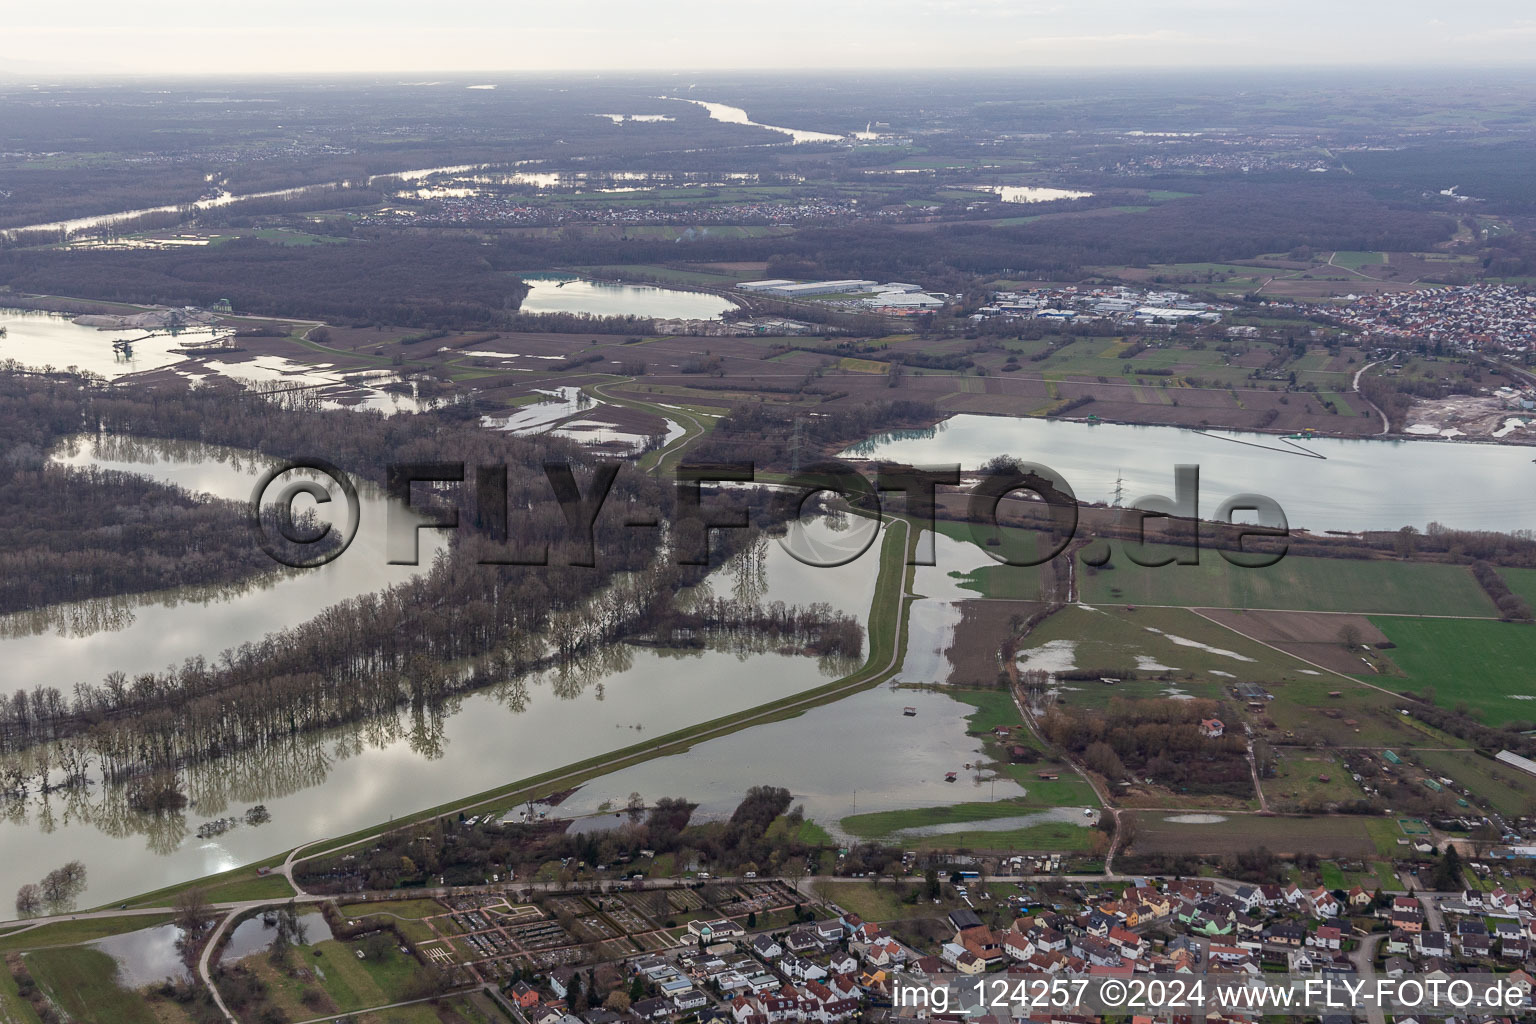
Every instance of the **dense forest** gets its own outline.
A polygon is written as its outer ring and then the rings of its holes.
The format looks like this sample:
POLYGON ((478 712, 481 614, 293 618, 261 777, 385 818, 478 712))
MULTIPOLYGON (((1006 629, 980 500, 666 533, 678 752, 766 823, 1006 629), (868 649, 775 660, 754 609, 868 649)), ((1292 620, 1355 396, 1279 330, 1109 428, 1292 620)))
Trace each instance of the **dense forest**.
MULTIPOLYGON (((19 292, 61 294, 91 299, 208 306, 225 297, 240 311, 346 322, 465 328, 512 326, 526 288, 514 274, 556 266, 646 264, 677 259, 677 243, 665 238, 575 233, 552 237, 508 231, 359 228, 307 224, 311 230, 337 232, 337 243, 290 247, 248 237, 197 250, 68 251, 26 248, 0 249, 0 284, 19 292)), ((993 276, 1022 273, 1067 279, 1085 276, 1094 266, 1230 259, 1308 246, 1320 250, 1423 250, 1451 236, 1456 220, 1384 201, 1359 188, 1327 182, 1213 187, 1193 196, 1135 213, 1098 210, 1037 225, 946 224, 919 233, 868 220, 831 227, 807 227, 789 236, 690 241, 692 260, 765 260, 769 276, 952 280, 966 274, 993 276)))

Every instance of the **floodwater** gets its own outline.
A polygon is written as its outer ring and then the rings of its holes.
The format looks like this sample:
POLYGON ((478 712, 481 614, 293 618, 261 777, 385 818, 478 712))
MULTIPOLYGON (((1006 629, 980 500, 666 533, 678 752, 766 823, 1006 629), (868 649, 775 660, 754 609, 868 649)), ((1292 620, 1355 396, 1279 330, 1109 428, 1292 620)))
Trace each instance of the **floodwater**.
MULTIPOLYGON (((67 220, 0 229, 0 237, 13 237, 20 232, 54 232, 66 239, 81 232, 156 213, 187 213, 216 208, 247 200, 295 196, 308 192, 351 188, 355 183, 345 182, 339 185, 333 182, 313 184, 260 192, 236 194, 225 191, 187 203, 163 205, 74 218, 67 220)), ((407 170, 373 175, 364 180, 364 184, 370 186, 393 179, 411 182, 442 174, 460 174, 488 166, 483 163, 407 170)))
MULTIPOLYGON (((432 408, 435 403, 420 397, 415 384, 388 370, 336 371, 331 363, 299 361, 275 355, 261 355, 237 361, 206 360, 200 366, 256 390, 303 390, 317 398, 323 407, 378 411, 388 415, 403 412, 421 412, 432 408), (410 386, 409 394, 385 386, 410 386)), ((187 370, 187 376, 196 376, 196 370, 187 370)))
MULTIPOLYGON (((79 906, 100 905, 207 874, 225 871, 302 843, 355 830, 822 685, 850 669, 846 664, 778 651, 672 650, 618 645, 585 662, 511 681, 453 700, 441 714, 409 712, 325 734, 295 737, 284 746, 238 753, 185 772, 186 812, 151 816, 130 811, 121 787, 101 785, 92 765, 89 788, 30 796, 0 820, 0 891, 11 891, 57 865, 78 858, 86 863, 89 887, 79 906), (266 805, 272 820, 260 826, 242 824, 211 838, 197 838, 199 826, 226 816, 239 817, 257 802, 266 805)), ((202 601, 155 594, 102 603, 124 621, 70 628, 71 615, 11 616, 0 649, 9 676, 68 690, 76 679, 98 681, 110 670, 149 671, 200 653, 208 657, 306 619, 341 597, 376 589, 417 569, 384 566, 381 533, 383 500, 361 487, 362 528, 348 553, 321 570, 296 571, 267 587, 239 587, 202 601)), ((712 573, 706 585, 720 594, 800 604, 822 601, 861 619, 867 615, 879 566, 874 554, 834 570, 802 565, 770 541, 712 573)), ((62 462, 128 469, 220 496, 245 498, 267 462, 254 454, 161 442, 81 440, 56 454, 62 462)), ((420 538, 424 566, 442 542, 438 531, 424 531, 420 538)))
POLYGON ((6 335, 0 338, 0 360, 13 359, 24 366, 36 368, 51 367, 61 370, 73 367, 112 379, 177 363, 187 358, 170 349, 206 342, 230 331, 207 328, 182 329, 174 336, 167 332, 157 332, 153 337, 147 329, 103 330, 74 324, 68 314, 0 308, 0 325, 6 329, 6 335), (130 351, 126 354, 113 349, 115 341, 134 341, 130 351))
POLYGON ((1356 530, 1396 529, 1408 524, 1422 529, 1434 521, 1451 528, 1508 531, 1530 528, 1529 497, 1536 473, 1529 447, 1449 441, 1313 438, 1288 444, 1275 435, 1235 432, 1203 432, 1179 427, 1100 424, 963 414, 945 420, 934 430, 883 433, 846 449, 843 456, 924 464, 958 464, 974 469, 1001 453, 1044 465, 1063 475, 1081 502, 1109 501, 1118 478, 1123 478, 1127 505, 1144 495, 1173 495, 1176 464, 1196 464, 1200 471, 1200 514, 1211 518, 1221 502, 1237 494, 1259 492, 1279 502, 1292 528, 1356 530))
MULTIPOLYGON (((71 603, 0 617, 0 658, 13 678, 49 683, 68 693, 76 681, 99 682, 110 672, 157 672, 195 655, 214 660, 224 650, 306 621, 327 606, 404 581, 428 569, 447 541, 443 531, 427 530, 419 534, 419 566, 388 565, 387 532, 388 499, 365 481, 357 481, 360 510, 358 535, 345 554, 317 570, 278 567, 254 584, 206 588, 195 587, 71 603)), ((58 464, 132 472, 222 498, 248 503, 255 483, 273 462, 254 453, 184 442, 79 436, 62 442, 51 455, 58 464)), ((317 515, 344 528, 344 503, 337 488, 330 504, 315 507, 317 515)), ((411 512, 410 521, 423 521, 411 512)))
POLYGON ((169 978, 179 982, 191 981, 191 976, 181 959, 176 945, 183 931, 175 924, 165 924, 154 927, 107 937, 88 944, 94 948, 110 955, 118 964, 117 983, 124 988, 135 989, 157 984, 169 978))
POLYGON ((531 289, 523 301, 519 311, 526 313, 566 313, 605 317, 624 316, 664 319, 717 319, 724 313, 737 308, 734 302, 712 294, 648 286, 593 281, 566 275, 521 275, 531 289))
POLYGON ((1077 807, 1059 807, 1015 816, 975 821, 952 822, 899 830, 888 836, 889 842, 899 842, 905 839, 968 832, 993 832, 1010 831, 1044 824, 1065 822, 1082 827, 1091 827, 1097 823, 1099 813, 1091 808, 1077 807), (1094 811, 1090 815, 1084 811, 1094 811))
POLYGON ((911 604, 906 651, 897 681, 914 683, 944 683, 949 680, 951 665, 946 652, 953 642, 955 630, 962 619, 961 602, 977 598, 977 592, 960 588, 962 580, 951 574, 963 575, 981 567, 997 564, 977 545, 923 530, 919 538, 919 552, 930 541, 934 544, 935 566, 916 566, 912 591, 923 596, 911 604))
MULTIPOLYGON (((219 963, 231 963, 268 949, 277 936, 276 924, 268 925, 259 914, 243 921, 233 929, 219 959, 219 963)), ((333 938, 332 933, 322 913, 314 909, 298 914, 298 920, 303 932, 305 945, 313 945, 333 938)))
MULTIPOLYGON (((796 718, 757 726, 695 746, 687 752, 650 761, 589 781, 558 807, 559 817, 594 814, 605 801, 622 808, 635 791, 650 805, 667 796, 684 797, 700 805, 694 820, 726 819, 753 785, 773 785, 788 788, 807 816, 838 836, 840 819, 853 814, 1025 796, 1027 791, 1010 778, 986 775, 979 781, 963 767, 980 759, 982 740, 966 735, 966 717, 974 709, 935 690, 880 686, 813 709, 796 718), (960 773, 957 782, 945 782, 946 772, 960 773), (918 709, 913 717, 902 713, 907 705, 918 709)), ((1075 821, 1086 820, 1078 808, 1075 821)))
POLYGON ((536 391, 543 398, 539 401, 523 406, 504 416, 483 416, 481 420, 483 426, 503 430, 520 435, 542 433, 561 421, 593 406, 594 402, 580 387, 562 386, 553 389, 536 391))

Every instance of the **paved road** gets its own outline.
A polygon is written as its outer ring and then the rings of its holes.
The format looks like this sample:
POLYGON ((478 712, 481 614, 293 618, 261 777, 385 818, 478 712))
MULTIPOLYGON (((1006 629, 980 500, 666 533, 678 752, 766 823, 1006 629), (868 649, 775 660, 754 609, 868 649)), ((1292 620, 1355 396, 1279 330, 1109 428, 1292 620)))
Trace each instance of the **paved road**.
MULTIPOLYGON (((1381 435, 1387 434, 1391 428, 1386 414, 1368 398, 1362 395, 1362 399, 1381 417, 1382 425, 1381 435)), ((1362 375, 1373 366, 1378 364, 1380 360, 1365 363, 1355 374, 1353 378, 1352 388, 1354 393, 1361 394, 1359 385, 1362 375)))
MULTIPOLYGON (((1377 949, 1387 936, 1381 933, 1373 933, 1363 937, 1356 950, 1347 955, 1356 968, 1360 979, 1369 980, 1375 977, 1374 961, 1377 949)), ((1367 1024, 1385 1024, 1385 1015, 1380 1006, 1373 1005, 1367 1008, 1367 1024)))

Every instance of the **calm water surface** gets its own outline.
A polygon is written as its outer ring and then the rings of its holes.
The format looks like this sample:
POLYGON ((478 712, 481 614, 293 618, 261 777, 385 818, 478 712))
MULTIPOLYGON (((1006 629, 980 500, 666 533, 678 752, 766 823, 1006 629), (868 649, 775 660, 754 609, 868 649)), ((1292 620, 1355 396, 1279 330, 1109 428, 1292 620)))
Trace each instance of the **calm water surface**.
POLYGON ((524 313, 567 313, 597 316, 630 316, 666 319, 717 319, 724 313, 737 307, 733 302, 712 294, 649 286, 594 281, 565 275, 526 275, 521 278, 531 287, 520 308, 524 313))
POLYGON ((1275 435, 1232 432, 1202 432, 1176 427, 1096 424, 963 414, 949 418, 932 430, 895 432, 875 436, 844 451, 846 457, 895 460, 919 464, 959 464, 971 470, 1000 454, 1046 465, 1064 476, 1082 502, 1109 501, 1118 476, 1124 479, 1126 503, 1149 494, 1173 495, 1176 464, 1195 464, 1200 468, 1200 513, 1209 517, 1226 497, 1257 491, 1281 503, 1291 526, 1315 530, 1396 529, 1408 524, 1422 529, 1433 521, 1454 528, 1507 531, 1536 528, 1530 497, 1536 486, 1536 448, 1450 441, 1313 438, 1290 445, 1275 435))
MULTIPOLYGON (((618 646, 587 662, 513 681, 454 700, 441 714, 410 712, 325 735, 297 737, 286 747, 239 753, 187 772, 184 785, 191 804, 185 813, 149 816, 129 811, 121 787, 96 785, 42 797, 34 793, 0 822, 0 891, 11 891, 57 865, 79 857, 87 866, 89 887, 79 906, 98 905, 260 859, 309 840, 351 831, 818 686, 849 667, 783 652, 677 651, 618 646), (240 824, 212 838, 197 838, 198 827, 219 818, 239 817, 256 802, 267 805, 273 820, 262 826, 240 824)), ((326 567, 201 602, 153 594, 123 601, 122 620, 104 629, 12 617, 0 648, 8 676, 68 688, 75 679, 98 680, 111 669, 155 670, 195 653, 210 655, 311 617, 332 600, 379 588, 410 567, 386 567, 382 555, 353 559, 373 517, 383 519, 382 500, 367 496, 359 539, 346 555, 326 567)), ((803 566, 769 541, 717 571, 705 584, 714 592, 765 601, 824 602, 862 618, 868 611, 879 561, 872 554, 836 571, 803 566)), ((105 442, 81 438, 54 453, 61 462, 132 470, 208 493, 243 499, 267 462, 249 453, 163 442, 105 442)), ((424 564, 439 542, 429 530, 421 536, 424 564)))

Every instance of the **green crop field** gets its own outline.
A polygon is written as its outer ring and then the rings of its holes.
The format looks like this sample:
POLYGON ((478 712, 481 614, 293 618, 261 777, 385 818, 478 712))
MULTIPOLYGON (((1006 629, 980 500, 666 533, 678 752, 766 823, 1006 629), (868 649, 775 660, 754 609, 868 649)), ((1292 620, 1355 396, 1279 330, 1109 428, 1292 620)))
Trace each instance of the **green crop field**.
POLYGON ((1500 567, 1497 571, 1505 580, 1513 592, 1522 598, 1533 607, 1536 607, 1536 569, 1524 569, 1500 567))
POLYGON ((1496 621, 1375 617, 1371 620, 1397 646, 1388 653, 1407 678, 1390 680, 1390 685, 1399 690, 1433 689, 1436 703, 1447 708, 1463 704, 1491 725, 1536 719, 1536 683, 1530 668, 1536 661, 1536 626, 1496 621))
POLYGON ((1201 551, 1199 565, 1138 566, 1121 555, 1112 562, 1114 569, 1084 570, 1081 580, 1082 599, 1088 603, 1367 612, 1390 614, 1436 614, 1492 617, 1497 612, 1465 567, 1389 560, 1360 560, 1289 556, 1269 567, 1254 569, 1234 567, 1213 551, 1201 551))
POLYGON ((1359 270, 1368 266, 1380 266, 1387 262, 1386 254, 1379 252, 1347 251, 1340 251, 1333 254, 1332 266, 1355 270, 1359 270))

